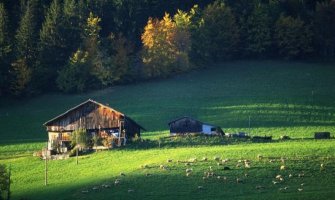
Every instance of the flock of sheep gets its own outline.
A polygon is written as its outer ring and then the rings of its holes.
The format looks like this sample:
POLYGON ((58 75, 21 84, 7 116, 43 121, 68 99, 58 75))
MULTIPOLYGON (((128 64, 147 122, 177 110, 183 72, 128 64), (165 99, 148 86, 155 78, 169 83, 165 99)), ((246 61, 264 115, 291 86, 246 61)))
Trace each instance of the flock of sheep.
MULTIPOLYGON (((256 178, 248 174, 249 170, 253 168, 253 163, 249 160, 243 159, 237 160, 223 159, 216 155, 212 160, 205 157, 199 160, 196 158, 192 158, 184 161, 182 160, 173 161, 172 159, 167 159, 167 164, 154 165, 152 164, 145 164, 140 166, 140 170, 143 170, 145 177, 153 176, 156 173, 161 173, 158 171, 169 171, 173 167, 178 166, 177 169, 184 168, 185 177, 198 177, 200 168, 195 172, 195 167, 202 166, 201 170, 204 170, 202 176, 201 174, 202 183, 197 186, 197 190, 205 190, 208 185, 205 183, 211 179, 215 179, 227 183, 244 184, 250 179, 256 178), (239 169, 244 173, 237 175, 228 171, 235 169, 239 169)), ((275 176, 270 178, 269 183, 264 185, 255 185, 255 190, 263 190, 270 186, 268 185, 278 185, 278 190, 283 192, 287 190, 300 192, 304 191, 304 184, 303 179, 305 175, 303 171, 293 174, 288 171, 285 162, 286 162, 284 158, 276 159, 267 159, 260 155, 256 157, 258 161, 268 162, 273 164, 278 167, 275 171, 279 172, 275 176), (294 182, 298 183, 293 188, 285 184, 288 180, 294 178, 299 178, 300 180, 294 182)), ((126 175, 125 173, 121 172, 118 177, 111 183, 92 187, 90 191, 99 191, 105 188, 117 187, 122 184, 122 180, 126 175)), ((325 163, 320 163, 320 170, 325 170, 325 163)), ((132 188, 128 188, 128 194, 136 191, 132 188)), ((82 190, 82 193, 89 193, 90 190, 82 190)))

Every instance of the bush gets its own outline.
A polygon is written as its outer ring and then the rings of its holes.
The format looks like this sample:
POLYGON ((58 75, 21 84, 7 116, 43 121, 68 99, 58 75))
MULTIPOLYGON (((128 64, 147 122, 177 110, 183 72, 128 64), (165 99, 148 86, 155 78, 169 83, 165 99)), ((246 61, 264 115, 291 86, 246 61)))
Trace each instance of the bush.
POLYGON ((5 165, 1 164, 0 165, 0 199, 9 199, 9 198, 10 190, 9 192, 10 184, 10 172, 5 165))

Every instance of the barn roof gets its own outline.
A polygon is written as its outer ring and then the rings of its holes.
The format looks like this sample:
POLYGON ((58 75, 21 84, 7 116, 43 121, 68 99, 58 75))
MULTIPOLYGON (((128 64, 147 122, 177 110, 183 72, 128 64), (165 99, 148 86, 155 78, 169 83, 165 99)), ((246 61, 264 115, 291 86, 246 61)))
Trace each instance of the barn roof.
POLYGON ((204 123, 200 121, 188 116, 184 116, 180 117, 169 122, 168 123, 169 126, 170 124, 183 119, 187 118, 191 120, 196 121, 202 124, 204 123))
POLYGON ((100 103, 91 99, 88 99, 88 100, 72 108, 71 108, 65 112, 48 121, 43 124, 45 126, 47 126, 58 120, 59 120, 63 117, 71 113, 71 112, 84 106, 87 104, 92 103, 97 105, 111 110, 116 113, 117 113, 125 118, 126 118, 131 121, 143 130, 147 130, 141 126, 132 119, 124 114, 110 107, 100 103))
POLYGON ((194 121, 199 122, 201 124, 215 127, 219 127, 219 126, 212 124, 204 122, 202 122, 198 120, 188 116, 184 116, 180 117, 169 122, 168 123, 169 126, 170 124, 183 119, 187 118, 194 121))

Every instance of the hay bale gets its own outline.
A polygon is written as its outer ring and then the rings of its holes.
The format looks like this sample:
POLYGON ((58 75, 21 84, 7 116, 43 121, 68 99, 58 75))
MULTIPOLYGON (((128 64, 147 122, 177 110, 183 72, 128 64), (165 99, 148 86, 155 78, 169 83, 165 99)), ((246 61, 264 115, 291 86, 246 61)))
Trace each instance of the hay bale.
POLYGON ((330 139, 330 132, 315 132, 314 134, 314 138, 317 139, 330 139))

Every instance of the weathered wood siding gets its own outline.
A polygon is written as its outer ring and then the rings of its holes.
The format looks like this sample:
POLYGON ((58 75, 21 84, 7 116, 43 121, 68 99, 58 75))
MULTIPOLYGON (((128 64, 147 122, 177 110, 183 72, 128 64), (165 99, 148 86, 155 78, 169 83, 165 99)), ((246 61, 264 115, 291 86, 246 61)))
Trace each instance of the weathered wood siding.
POLYGON ((192 118, 182 118, 182 119, 172 122, 169 124, 170 128, 170 133, 182 133, 180 134, 187 133, 197 133, 202 132, 202 125, 199 121, 191 119, 192 118))
POLYGON ((63 116, 62 118, 48 124, 46 129, 49 131, 72 131, 81 128, 89 129, 110 128, 119 127, 120 120, 123 120, 123 115, 107 107, 99 105, 92 103, 87 103, 80 107, 63 116))

